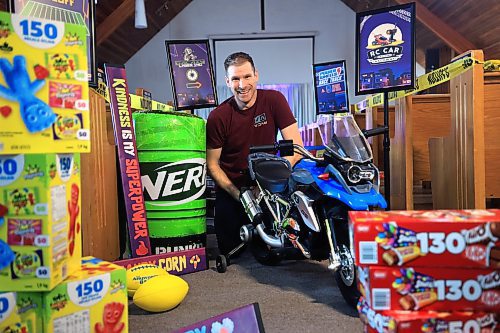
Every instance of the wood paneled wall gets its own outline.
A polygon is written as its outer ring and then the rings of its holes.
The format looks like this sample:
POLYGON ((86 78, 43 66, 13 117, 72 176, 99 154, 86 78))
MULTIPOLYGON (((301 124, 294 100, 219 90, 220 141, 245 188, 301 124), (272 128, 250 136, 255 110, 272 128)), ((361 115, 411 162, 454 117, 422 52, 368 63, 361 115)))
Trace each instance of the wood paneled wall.
POLYGON ((119 258, 118 210, 117 181, 115 146, 110 112, 107 112, 104 98, 90 90, 91 134, 91 153, 81 154, 82 196, 82 221, 83 255, 91 255, 104 260, 113 261, 119 258))

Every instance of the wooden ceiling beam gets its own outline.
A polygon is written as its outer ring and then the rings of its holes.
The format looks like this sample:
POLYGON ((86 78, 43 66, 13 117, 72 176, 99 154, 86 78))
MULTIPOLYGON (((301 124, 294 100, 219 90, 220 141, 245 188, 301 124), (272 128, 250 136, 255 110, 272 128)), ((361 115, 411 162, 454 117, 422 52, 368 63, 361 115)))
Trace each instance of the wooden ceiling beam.
POLYGON ((96 31, 96 45, 98 46, 107 40, 110 35, 121 26, 121 24, 135 12, 135 0, 124 0, 119 7, 118 7, 101 23, 97 26, 96 31))
POLYGON ((416 15, 418 20, 422 22, 425 26, 439 37, 449 46, 459 54, 463 53, 469 50, 479 49, 476 45, 466 38, 454 30, 447 24, 434 14, 418 0, 394 0, 399 4, 405 4, 415 2, 416 4, 416 15))

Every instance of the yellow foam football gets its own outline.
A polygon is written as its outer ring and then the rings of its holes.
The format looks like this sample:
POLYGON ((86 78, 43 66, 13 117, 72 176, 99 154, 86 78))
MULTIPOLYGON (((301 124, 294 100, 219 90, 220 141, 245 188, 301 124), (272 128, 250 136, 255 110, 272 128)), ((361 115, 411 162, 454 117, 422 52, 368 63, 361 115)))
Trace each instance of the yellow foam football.
POLYGON ((131 268, 127 270, 127 291, 129 297, 133 297, 136 291, 140 286, 153 277, 161 275, 169 275, 166 271, 155 265, 149 264, 141 264, 131 268))
POLYGON ((168 274, 169 275, 160 275, 150 279, 138 288, 133 298, 133 302, 139 307, 147 311, 154 312, 161 312, 173 309, 183 301, 188 292, 189 287, 186 281, 177 276, 168 274))

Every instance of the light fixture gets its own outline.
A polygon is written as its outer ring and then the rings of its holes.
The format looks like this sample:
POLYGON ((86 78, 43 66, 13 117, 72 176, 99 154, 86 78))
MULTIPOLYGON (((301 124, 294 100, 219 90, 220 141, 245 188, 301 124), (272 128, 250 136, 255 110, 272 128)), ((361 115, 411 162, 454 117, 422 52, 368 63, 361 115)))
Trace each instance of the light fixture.
POLYGON ((143 29, 147 28, 147 22, 146 17, 144 0, 135 0, 135 28, 139 29, 143 29))

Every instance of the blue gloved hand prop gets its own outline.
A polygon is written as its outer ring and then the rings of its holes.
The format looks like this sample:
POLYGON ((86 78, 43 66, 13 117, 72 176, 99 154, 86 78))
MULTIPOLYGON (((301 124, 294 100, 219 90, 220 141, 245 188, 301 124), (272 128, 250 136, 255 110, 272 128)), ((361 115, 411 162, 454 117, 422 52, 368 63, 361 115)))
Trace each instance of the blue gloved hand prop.
POLYGON ((45 80, 35 79, 32 83, 26 68, 26 59, 23 55, 18 55, 13 58, 13 65, 5 58, 0 58, 0 67, 8 87, 0 85, 0 97, 6 99, 19 102, 21 116, 29 132, 33 133, 45 130, 51 126, 56 121, 56 115, 48 105, 34 95, 45 85, 45 80))

